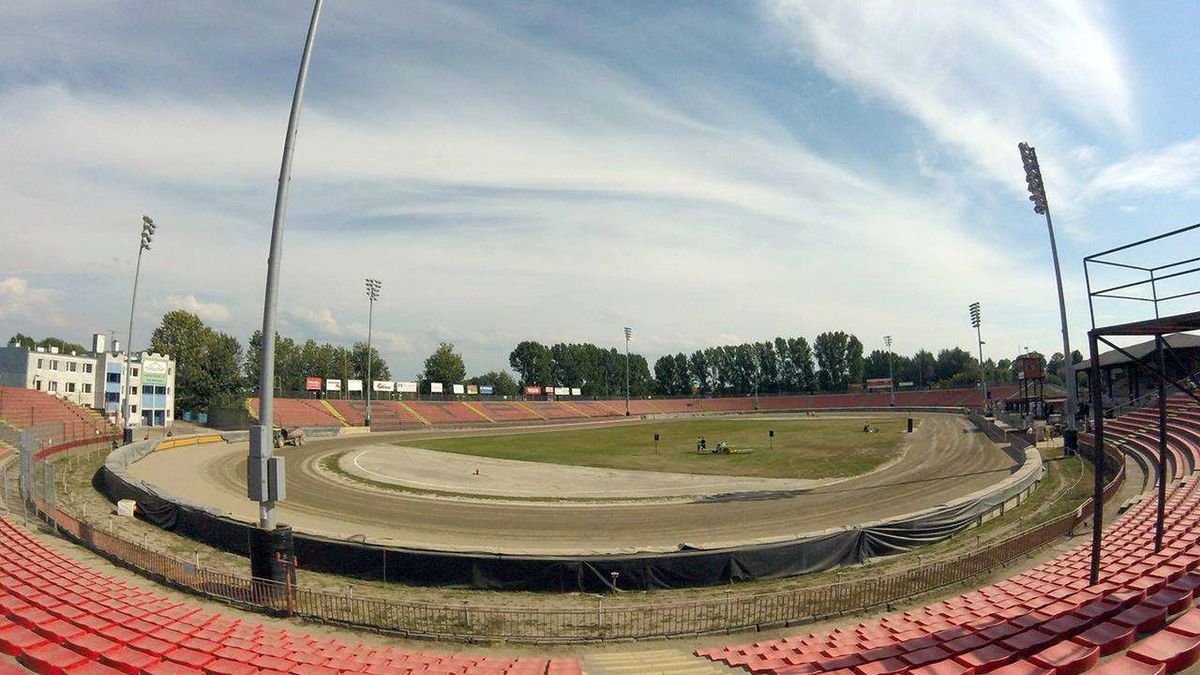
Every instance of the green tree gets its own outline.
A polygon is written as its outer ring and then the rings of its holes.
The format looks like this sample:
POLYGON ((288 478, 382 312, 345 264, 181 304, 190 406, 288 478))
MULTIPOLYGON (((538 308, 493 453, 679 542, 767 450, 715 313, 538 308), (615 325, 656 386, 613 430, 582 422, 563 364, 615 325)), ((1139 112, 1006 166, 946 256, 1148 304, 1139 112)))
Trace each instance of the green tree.
POLYGON ((10 337, 7 343, 10 346, 17 346, 33 350, 37 345, 37 341, 33 338, 18 332, 14 335, 10 337))
POLYGON ((180 410, 204 412, 215 406, 233 404, 242 393, 239 372, 243 354, 239 341, 233 336, 214 330, 193 314, 181 309, 166 313, 151 336, 150 347, 152 351, 170 355, 176 361, 175 384, 176 409, 180 410))
POLYGON ((816 375, 813 351, 806 338, 800 337, 789 341, 790 359, 796 372, 796 390, 814 392, 818 384, 816 375))
POLYGON ((851 334, 847 339, 846 354, 846 368, 847 366, 846 379, 847 385, 854 383, 859 385, 864 384, 863 369, 863 357, 864 347, 857 337, 851 334))
POLYGON ((825 332, 818 335, 814 342, 813 349, 819 371, 817 376, 820 389, 825 392, 844 391, 847 387, 849 380, 849 370, 847 360, 847 345, 849 337, 844 331, 825 332))
POLYGON ((535 341, 523 341, 510 353, 509 360, 510 365, 518 375, 522 386, 531 385, 552 385, 552 364, 550 350, 544 345, 535 341))
POLYGON ((919 386, 927 387, 933 384, 937 379, 937 361, 934 355, 928 350, 922 349, 915 353, 912 359, 915 383, 919 386))
POLYGON ((670 395, 675 394, 678 380, 676 373, 676 363, 674 357, 670 355, 665 355, 658 358, 655 363, 654 370, 654 375, 656 383, 656 391, 662 395, 670 395))
POLYGON ((462 383, 466 376, 466 369, 462 356, 455 351, 453 343, 441 342, 437 348, 424 362, 424 369, 421 374, 421 379, 428 382, 438 382, 450 384, 457 383, 462 383))
POLYGON ((689 357, 688 364, 691 376, 696 383, 698 392, 702 394, 711 393, 711 387, 710 372, 704 350, 697 350, 689 357))

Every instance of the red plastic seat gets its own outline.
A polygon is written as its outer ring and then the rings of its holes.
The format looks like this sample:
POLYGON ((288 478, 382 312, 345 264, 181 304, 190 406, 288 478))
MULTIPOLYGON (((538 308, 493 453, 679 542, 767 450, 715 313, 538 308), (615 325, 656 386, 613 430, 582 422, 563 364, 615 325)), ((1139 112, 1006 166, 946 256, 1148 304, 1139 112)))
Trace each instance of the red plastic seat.
POLYGON ((1089 671, 1089 675, 1163 675, 1167 672, 1164 664, 1148 664, 1133 659, 1125 655, 1121 655, 1089 671))
POLYGON ((1028 660, 1032 663, 1043 667, 1055 669, 1056 675, 1077 675, 1086 671, 1097 664, 1099 660, 1099 647, 1092 645, 1088 645, 1067 640, 1058 643, 1030 656, 1028 660))
POLYGON ((1126 655, 1135 660, 1150 664, 1164 664, 1168 673, 1178 672, 1200 660, 1200 637, 1183 635, 1169 631, 1160 631, 1129 649, 1126 655))
POLYGON ((1054 675, 1054 670, 1041 667, 1024 660, 1020 660, 1005 666, 989 672, 993 675, 1054 675))
POLYGON ((1106 656, 1125 649, 1132 644, 1136 636, 1134 627, 1109 622, 1105 622, 1085 631, 1074 638, 1079 643, 1099 647, 1101 656, 1106 656))

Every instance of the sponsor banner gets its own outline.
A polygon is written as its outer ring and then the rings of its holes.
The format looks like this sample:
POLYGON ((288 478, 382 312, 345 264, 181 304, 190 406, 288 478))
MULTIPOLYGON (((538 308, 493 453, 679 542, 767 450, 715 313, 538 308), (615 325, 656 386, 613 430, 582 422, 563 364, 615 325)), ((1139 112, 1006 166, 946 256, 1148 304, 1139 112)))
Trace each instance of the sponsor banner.
POLYGON ((489 385, 480 385, 478 393, 481 395, 493 395, 494 391, 493 386, 489 385))
POLYGON ((418 390, 418 382, 402 382, 398 381, 395 383, 396 387, 396 391, 403 393, 416 393, 418 390))
POLYGON ((443 388, 443 383, 437 382, 430 382, 430 389, 431 393, 442 393, 444 389, 443 388))
POLYGON ((866 380, 866 387, 868 390, 879 389, 890 389, 892 384, 891 378, 871 378, 866 380))
POLYGON ((553 391, 556 396, 569 396, 571 391, 569 387, 554 387, 553 391))
POLYGON ((465 390, 464 385, 460 384, 452 384, 452 390, 454 394, 464 394, 465 390))
POLYGON ((898 386, 901 387, 912 387, 916 384, 912 381, 901 381, 898 386))
POLYGON ((377 392, 390 392, 395 391, 395 383, 392 381, 373 381, 373 390, 377 392))
POLYGON ((473 384, 467 384, 466 387, 466 393, 469 395, 478 395, 479 393, 477 385, 473 384))
POLYGON ((325 387, 326 391, 341 391, 342 383, 340 379, 327 379, 325 383, 325 387))
POLYGON ((306 391, 320 391, 322 387, 323 378, 319 377, 307 377, 305 387, 306 391))
POLYGON ((151 359, 143 357, 141 364, 141 374, 140 378, 143 385, 147 385, 164 386, 168 384, 169 363, 165 360, 151 359))
POLYGON ((347 391, 363 391, 363 381, 358 379, 348 379, 347 382, 347 391))
POLYGON ((542 395, 542 387, 538 386, 526 386, 524 389, 524 393, 527 395, 542 395))
POLYGON ((571 395, 574 396, 580 396, 582 395, 581 390, 581 388, 571 388, 571 395))

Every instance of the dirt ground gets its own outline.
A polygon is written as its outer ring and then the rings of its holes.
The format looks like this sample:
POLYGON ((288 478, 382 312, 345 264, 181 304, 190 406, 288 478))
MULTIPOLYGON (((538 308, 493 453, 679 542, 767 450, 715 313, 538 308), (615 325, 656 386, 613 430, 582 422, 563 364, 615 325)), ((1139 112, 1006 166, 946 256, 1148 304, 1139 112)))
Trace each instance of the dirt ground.
MULTIPOLYGON (((996 483, 1014 471, 1018 464, 962 417, 946 414, 926 414, 904 457, 884 470, 799 494, 774 495, 759 499, 660 504, 593 504, 565 506, 557 503, 451 502, 414 495, 363 489, 361 485, 332 479, 319 460, 331 450, 352 451, 380 442, 377 436, 312 442, 286 451, 288 466, 288 499, 279 505, 279 519, 300 530, 340 537, 362 537, 382 543, 438 550, 540 554, 581 554, 676 550, 681 545, 712 548, 791 538, 799 534, 861 523, 928 508, 996 483)), ((245 447, 213 445, 157 454, 132 466, 134 474, 177 496, 220 509, 239 519, 254 520, 258 511, 244 495, 245 447)))

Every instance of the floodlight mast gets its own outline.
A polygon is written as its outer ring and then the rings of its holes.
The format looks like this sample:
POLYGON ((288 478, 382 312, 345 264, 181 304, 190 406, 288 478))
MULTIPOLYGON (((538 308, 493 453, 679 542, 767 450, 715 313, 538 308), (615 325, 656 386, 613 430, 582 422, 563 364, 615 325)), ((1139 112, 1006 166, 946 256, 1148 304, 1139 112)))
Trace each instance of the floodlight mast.
POLYGON ((625 413, 627 417, 630 416, 630 381, 629 344, 633 330, 629 327, 624 327, 625 344, 626 348, 625 371, 625 397, 626 409, 625 413))
POLYGON ((264 304, 258 387, 260 400, 259 423, 251 427, 249 441, 248 496, 259 502, 259 527, 272 532, 276 527, 275 497, 282 486, 282 471, 273 491, 266 478, 273 451, 273 401, 276 307, 282 251, 282 239, 296 134, 313 44, 318 25, 323 0, 314 0, 313 10, 299 69, 290 112, 277 188, 268 261, 264 304))
POLYGON ((891 404, 894 407, 896 403, 896 388, 894 378, 892 343, 892 336, 887 334, 884 338, 884 343, 888 350, 890 394, 891 404))
POLYGON ((1076 416, 1078 407, 1077 398, 1077 384, 1071 356, 1068 325, 1061 271, 1055 236, 1041 173, 1035 149, 1026 142, 1022 142, 1018 144, 1026 176, 1029 199, 1034 205, 1034 212, 1045 216, 1049 236, 1057 286, 1065 370, 1064 377, 1067 387, 1064 415, 1065 420, 1064 449, 1068 452, 1076 452, 1078 442, 1076 416))
POLYGON ((149 216, 143 215, 142 220, 143 224, 141 232, 135 272, 128 331, 126 335, 126 353, 123 366, 122 384, 122 398, 123 442, 127 444, 133 442, 133 431, 130 375, 131 371, 132 347, 132 333, 138 285, 140 274, 140 264, 143 252, 149 251, 157 226, 149 216))
POLYGON ((369 310, 368 333, 366 356, 366 388, 365 425, 369 430, 371 423, 371 394, 373 387, 371 369, 372 353, 371 349, 372 337, 373 305, 380 298, 381 282, 375 279, 366 279, 366 292, 369 299, 369 310))
POLYGON ((969 305, 969 313, 971 320, 971 324, 977 331, 977 337, 979 357, 980 382, 983 398, 983 407, 986 409, 988 405, 988 394, 982 349, 982 346, 986 343, 982 340, 981 333, 981 308, 979 302, 974 302, 969 305))

